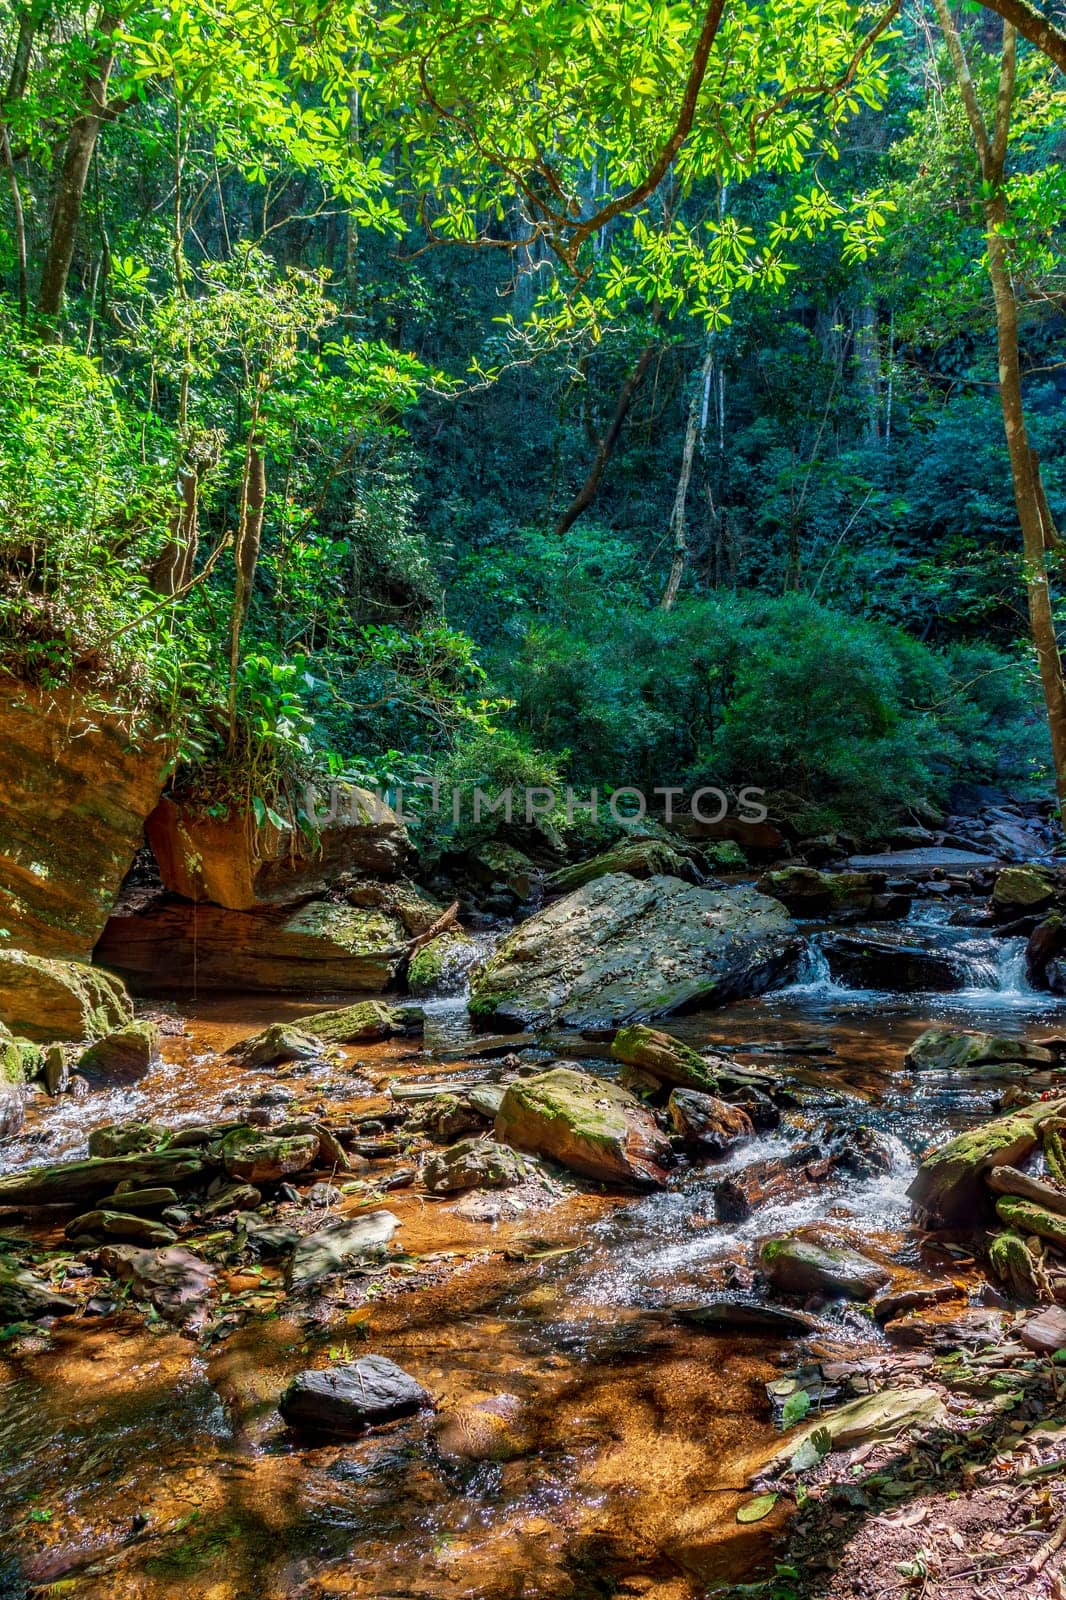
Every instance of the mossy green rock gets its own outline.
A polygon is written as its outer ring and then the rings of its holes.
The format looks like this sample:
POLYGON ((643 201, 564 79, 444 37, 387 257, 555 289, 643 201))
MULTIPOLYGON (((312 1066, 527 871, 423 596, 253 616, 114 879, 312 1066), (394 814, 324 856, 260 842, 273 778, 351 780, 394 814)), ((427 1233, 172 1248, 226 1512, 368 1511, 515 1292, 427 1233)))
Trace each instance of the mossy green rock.
POLYGON ((250 1069, 259 1069, 296 1060, 313 1060, 322 1057, 324 1045, 321 1039, 309 1031, 286 1023, 271 1024, 258 1033, 240 1041, 230 1047, 225 1054, 237 1059, 241 1066, 250 1069))
POLYGON ((144 1077, 159 1058, 159 1029, 153 1022, 139 1021, 108 1034, 82 1054, 78 1061, 76 1070, 85 1077, 97 1082, 119 1086, 134 1083, 144 1077))
POLYGON ((133 1020, 132 1006, 120 981, 111 974, 82 963, 38 957, 19 950, 0 950, 0 1020, 14 1033, 39 1044, 65 1040, 93 1040, 133 1020))
POLYGON ((364 1001, 334 1010, 316 1012, 300 1019, 300 1028, 327 1044, 354 1044, 374 1042, 398 1035, 421 1033, 424 1022, 424 1012, 418 1006, 392 1006, 376 1001, 364 1001))
POLYGON ((72 1219, 67 1225, 65 1231, 68 1237, 74 1239, 82 1237, 105 1240, 118 1240, 151 1248, 162 1247, 175 1243, 177 1234, 163 1223, 129 1212, 106 1209, 102 1207, 72 1219))
POLYGON ((514 1149, 493 1139, 482 1137, 465 1139, 427 1159, 422 1174, 426 1188, 433 1193, 452 1193, 475 1188, 502 1188, 517 1185, 527 1177, 530 1165, 514 1149))
POLYGON ((775 1288, 783 1292, 802 1295, 821 1294, 859 1301, 867 1300, 890 1280, 890 1274, 884 1267, 853 1250, 842 1246, 823 1245, 796 1235, 784 1235, 764 1241, 759 1252, 760 1263, 775 1288))
POLYGON ((907 1191, 919 1221, 930 1227, 973 1227, 981 1225, 989 1213, 992 1201, 982 1177, 991 1167, 1017 1164, 1037 1146, 1042 1125, 1066 1112, 1066 1099, 1046 1102, 1039 1101, 963 1133, 928 1153, 923 1159, 907 1191))
POLYGON ((715 1093, 718 1088, 718 1078, 707 1062, 689 1047, 662 1031, 640 1024, 632 1024, 620 1029, 612 1042, 611 1053, 617 1060, 650 1073, 663 1084, 715 1093))
POLYGON ((105 1158, 148 1152, 166 1144, 169 1131, 162 1125, 147 1123, 124 1123, 99 1126, 90 1132, 88 1142, 90 1157, 105 1158))
POLYGON ((567 1067, 555 1069, 508 1085, 495 1121, 496 1139, 548 1157, 582 1175, 602 1182, 646 1187, 661 1185, 665 1180, 664 1164, 670 1160, 670 1145, 649 1111, 632 1095, 612 1084, 567 1067))
POLYGON ((1025 1304, 1037 1304, 1052 1298, 1051 1286, 1042 1264, 1030 1249, 1025 1239, 1014 1230, 1008 1230, 994 1237, 989 1247, 988 1256, 992 1271, 1013 1297, 1025 1304))
POLYGON ((1028 1200, 1013 1196, 1002 1196, 996 1203, 997 1214, 1007 1226, 1025 1235, 1034 1235, 1047 1240, 1066 1252, 1066 1218, 1028 1200))
POLYGON ((251 1184, 283 1180, 288 1175, 304 1170, 315 1161, 319 1153, 319 1138, 312 1133, 289 1136, 270 1136, 257 1129, 234 1129, 222 1142, 222 1157, 227 1173, 232 1177, 251 1184))
POLYGON ((780 904, 744 887, 713 891, 664 875, 640 881, 623 874, 609 874, 590 883, 527 920, 505 939, 475 977, 469 1011, 476 1018, 504 1028, 619 1026, 627 1022, 665 1016, 682 1008, 715 1005, 762 991, 793 976, 802 946, 791 920, 780 904))
POLYGON ((1050 1050, 1022 1039, 1009 1038, 978 1031, 958 1031, 930 1028, 922 1033, 908 1051, 905 1060, 909 1068, 952 1070, 988 1064, 1028 1063, 1037 1068, 1052 1065, 1056 1058, 1050 1050))
POLYGON ((996 877, 992 898, 994 908, 1001 912, 1014 910, 1023 911, 1032 911, 1040 909, 1051 902, 1055 894, 1055 885, 1048 875, 1039 868, 1028 865, 1015 865, 1004 868, 996 877))
POLYGON ((793 866, 766 872, 758 882, 759 891, 781 901, 790 912, 801 917, 821 916, 835 911, 867 909, 884 888, 887 876, 882 872, 864 871, 829 873, 806 866, 793 866))
POLYGON ((93 1202, 110 1193, 125 1179, 142 1186, 161 1184, 179 1187, 200 1177, 204 1170, 204 1162, 189 1155, 187 1151, 175 1150, 99 1158, 26 1169, 0 1176, 0 1206, 77 1205, 93 1202))
POLYGON ((524 852, 502 841, 491 841, 471 852, 468 858, 473 875, 485 885, 500 883, 522 903, 529 898, 537 870, 535 864, 524 852))
POLYGON ((557 871, 546 881, 546 887, 552 894, 567 894, 598 878, 614 873, 621 873, 637 879, 644 879, 657 875, 664 875, 691 879, 694 875, 690 864, 683 855, 662 840, 650 838, 637 838, 625 840, 594 858, 557 871))

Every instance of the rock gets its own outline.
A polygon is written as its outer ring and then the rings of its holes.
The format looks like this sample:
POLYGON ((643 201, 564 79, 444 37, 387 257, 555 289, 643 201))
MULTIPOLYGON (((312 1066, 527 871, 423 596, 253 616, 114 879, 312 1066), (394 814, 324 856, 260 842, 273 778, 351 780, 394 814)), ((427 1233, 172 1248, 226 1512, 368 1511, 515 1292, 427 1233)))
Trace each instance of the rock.
POLYGON ((99 1126, 90 1132, 88 1142, 89 1155, 93 1157, 106 1157, 121 1156, 150 1151, 167 1142, 168 1130, 162 1125, 147 1123, 125 1123, 99 1126))
POLYGON ((923 1310, 940 1303, 962 1297, 964 1292, 952 1282, 945 1280, 897 1290, 890 1289, 876 1297, 873 1303, 873 1315, 879 1323, 884 1324, 909 1312, 923 1310))
POLYGON ((49 1043, 59 1040, 96 1039, 133 1021, 132 1006, 120 982, 112 975, 81 963, 38 957, 17 949, 0 951, 0 1021, 17 1034, 37 1042, 49 1043))
POLYGON ((833 934, 820 941, 833 979, 857 988, 935 992, 953 992, 965 988, 970 978, 949 954, 927 949, 902 935, 883 932, 874 937, 866 934, 833 934))
MULTIPOLYGON (((160 728, 142 723, 135 738, 132 719, 105 710, 99 695, 88 701, 76 688, 36 688, 7 676, 0 687, 0 741, 4 754, 3 814, 0 818, 0 926, 9 929, 13 943, 34 956, 87 962, 141 841, 144 821, 158 799, 170 750, 160 728)), ((84 1038, 88 1031, 67 1024, 42 1007, 35 1018, 56 1025, 49 1038, 84 1038)), ((125 1018, 109 1017, 108 1025, 116 1025, 125 1018)))
POLYGON ((771 821, 751 822, 731 815, 714 822, 706 822, 692 816, 683 816, 677 824, 679 831, 686 837, 694 840, 731 841, 739 845, 746 857, 754 861, 778 859, 789 853, 789 846, 782 832, 771 821))
POLYGON ((23 1126, 25 1117, 26 1093, 22 1084, 13 1082, 5 1076, 0 1075, 0 1139, 12 1137, 19 1133, 23 1126))
POLYGON ((452 1193, 474 1188, 502 1188, 514 1186, 524 1181, 530 1170, 528 1163, 509 1146, 486 1137, 463 1139, 448 1149, 429 1158, 423 1168, 422 1175, 425 1186, 431 1193, 452 1193))
POLYGON ((1052 1065, 1056 1058, 1051 1050, 1023 1039, 1007 1038, 977 1031, 960 1032, 931 1028, 924 1031, 907 1052, 904 1065, 912 1069, 958 1070, 988 1064, 1005 1064, 1024 1063, 1039 1067, 1052 1065))
POLYGON ((531 1441, 518 1425, 521 1407, 517 1396, 504 1394, 484 1399, 473 1404, 457 1406, 438 1416, 434 1421, 432 1433, 438 1454, 447 1460, 508 1462, 523 1454, 530 1447, 531 1441))
POLYGON ((313 900, 298 907, 244 912, 166 899, 139 913, 116 915, 109 920, 96 951, 96 960, 121 973, 140 992, 150 993, 198 989, 317 995, 325 991, 379 993, 391 983, 407 953, 407 934, 398 919, 383 911, 313 900))
POLYGON ((657 1100, 664 1094, 664 1085, 657 1077, 642 1068, 623 1063, 620 1068, 617 1077, 618 1084, 644 1102, 652 1102, 657 1100))
POLYGON ((421 1034, 424 1022, 424 1012, 420 1006, 390 1005, 376 1001, 364 1001, 335 1010, 316 1012, 300 1019, 300 1027, 328 1044, 359 1044, 379 1041, 396 1035, 421 1034))
POLYGON ((350 1363, 300 1373, 282 1394, 279 1403, 281 1415, 289 1426, 321 1434, 344 1437, 360 1433, 368 1427, 416 1412, 433 1403, 427 1391, 394 1362, 380 1355, 371 1355, 350 1363))
POLYGON ((244 911, 267 905, 287 905, 330 890, 339 880, 351 875, 388 879, 397 877, 408 850, 406 831, 393 810, 368 791, 344 783, 336 786, 336 815, 320 821, 313 841, 299 831, 278 829, 269 819, 259 825, 246 813, 233 809, 224 817, 209 816, 164 797, 148 818, 144 828, 167 889, 193 902, 208 902, 231 910, 244 911))
POLYGON ((1043 1264, 1022 1234, 1008 1230, 993 1237, 988 1250, 989 1264, 994 1274, 1014 1299, 1029 1305, 1052 1299, 1052 1288, 1043 1264))
POLYGON ((47 1093, 54 1097, 68 1089, 70 1083, 69 1065, 66 1053, 60 1044, 52 1044, 45 1049, 42 1070, 42 1079, 47 1093))
POLYGON ((386 1209, 372 1213, 342 1218, 301 1239, 295 1247, 288 1271, 288 1283, 293 1290, 303 1288, 358 1258, 368 1259, 382 1254, 399 1225, 397 1218, 386 1209))
POLYGON ((868 909, 885 888, 886 874, 877 871, 827 873, 805 866, 790 866, 767 872, 759 880, 757 886, 760 892, 781 902, 792 915, 803 918, 822 917, 837 912, 868 909))
POLYGON ((140 1214, 158 1212, 177 1205, 179 1197, 175 1190, 167 1186, 157 1186, 150 1188, 122 1187, 104 1201, 104 1209, 140 1214))
POLYGON ((470 1011, 476 1019, 514 1027, 619 1025, 634 1019, 664 1016, 684 1006, 719 1004, 764 990, 794 974, 801 948, 793 923, 779 904, 742 887, 713 891, 661 876, 639 881, 620 873, 597 879, 530 918, 505 939, 474 979, 470 1011))
POLYGON ((154 1251, 118 1244, 105 1246, 98 1252, 97 1261, 102 1271, 132 1285, 135 1293, 148 1298, 162 1316, 188 1326, 213 1291, 216 1279, 216 1268, 187 1248, 172 1245, 154 1251))
POLYGON ((0 1176, 0 1206, 80 1205, 111 1193, 126 1178, 139 1186, 165 1185, 178 1187, 199 1177, 204 1172, 204 1162, 191 1156, 184 1149, 113 1157, 95 1158, 50 1166, 34 1167, 0 1176))
POLYGON ((884 872, 889 878, 908 879, 928 879, 933 872, 968 872, 998 866, 997 856, 941 847, 849 856, 847 865, 850 870, 884 872))
POLYGON ((597 1181, 645 1187, 661 1185, 665 1180, 664 1164, 670 1160, 670 1145, 650 1114, 633 1096, 616 1086, 568 1068, 558 1068, 508 1085, 495 1124, 496 1139, 550 1158, 576 1172, 597 1181))
POLYGON ((414 952, 409 961, 407 975, 408 988, 413 996, 425 996, 436 992, 446 984, 450 973, 462 971, 471 964, 476 947, 468 935, 459 930, 450 929, 439 935, 414 952))
POLYGON ((728 1094, 734 1097, 749 1089, 763 1091, 775 1088, 775 1080, 771 1075, 742 1067, 720 1055, 701 1056, 668 1033, 639 1024, 632 1024, 617 1031, 611 1047, 612 1056, 626 1064, 646 1071, 662 1084, 703 1091, 712 1094, 728 1094))
POLYGON ((785 1338, 806 1336, 818 1330, 817 1320, 805 1314, 755 1302, 727 1299, 720 1299, 705 1304, 671 1307, 674 1316, 686 1324, 713 1332, 739 1332, 751 1335, 785 1338))
POLYGON ((76 1217, 68 1223, 65 1230, 67 1237, 74 1239, 85 1237, 100 1239, 115 1239, 147 1247, 166 1246, 174 1243, 177 1236, 166 1224, 124 1211, 105 1209, 101 1207, 76 1217))
POLYGON ((800 1295, 820 1294, 860 1301, 870 1299, 875 1292, 889 1282, 890 1274, 884 1267, 853 1250, 839 1246, 822 1246, 792 1233, 765 1240, 759 1251, 759 1260, 773 1285, 782 1292, 800 1295))
POLYGON ((1061 994, 1066 986, 1063 981, 1066 976, 1062 959, 1066 954, 1066 921, 1056 912, 1040 923, 1029 936, 1025 954, 1027 978, 1034 987, 1061 994))
POLYGON ((997 874, 992 895, 992 905, 996 915, 1006 920, 1021 913, 1039 911, 1051 903, 1055 896, 1055 885, 1051 878, 1039 868, 1029 865, 1014 865, 1005 868, 997 874))
POLYGON ((482 1131, 485 1118, 482 1113, 470 1104, 466 1096, 443 1093, 431 1097, 419 1103, 415 1113, 406 1125, 406 1131, 417 1133, 445 1142, 467 1134, 482 1131))
POLYGON ((76 1070, 91 1081, 112 1086, 124 1086, 140 1081, 159 1058, 159 1029, 153 1022, 137 1021, 105 1036, 80 1056, 76 1070))
POLYGON ((31 1272, 0 1263, 0 1324, 32 1321, 45 1317, 70 1315, 78 1310, 78 1302, 56 1290, 31 1272))
POLYGON ((611 849, 589 860, 558 870, 546 880, 545 889, 552 894, 568 894, 601 877, 614 873, 622 873, 636 879, 645 879, 659 875, 698 881, 691 862, 668 844, 658 839, 625 839, 611 849))
POLYGON ((524 852, 502 841, 491 841, 467 853, 465 861, 476 880, 487 887, 500 886, 520 904, 529 899, 537 870, 535 864, 524 852))
POLYGON ((1025 1347, 1038 1353, 1051 1354, 1066 1347, 1066 1309, 1056 1306, 1042 1312, 1025 1323, 1018 1336, 1025 1347))
POLYGON ((226 1055, 235 1058, 240 1065, 248 1069, 259 1069, 294 1060, 312 1060, 322 1058, 325 1046, 320 1038, 289 1024, 279 1023, 269 1026, 258 1033, 236 1043, 228 1048, 226 1055))
POLYGON ((996 1212, 1005 1224, 1024 1235, 1032 1235, 1047 1240, 1061 1250, 1066 1250, 1066 1216, 1059 1212, 1053 1212, 1029 1200, 1012 1195, 1003 1195, 996 1202, 996 1212))
POLYGON ((667 1110, 675 1131, 689 1147, 713 1155, 722 1154, 743 1138, 754 1133, 753 1125, 745 1110, 698 1091, 674 1088, 670 1095, 667 1110))
POLYGON ((930 1427, 945 1421, 947 1414, 940 1392, 932 1388, 899 1388, 865 1396, 839 1408, 819 1415, 814 1422, 790 1434, 786 1442, 775 1451, 771 1459, 776 1463, 785 1463, 820 1429, 827 1430, 834 1450, 848 1449, 868 1442, 893 1439, 905 1428, 930 1427))
POLYGON ((252 1185, 245 1183, 232 1183, 224 1186, 200 1207, 198 1215, 206 1221, 234 1212, 253 1211, 262 1203, 262 1192, 252 1185))
POLYGON ((230 1177, 254 1184, 279 1181, 290 1174, 302 1171, 318 1158, 320 1139, 313 1133, 267 1136, 252 1128, 239 1128, 226 1135, 222 1145, 222 1161, 230 1177))
POLYGON ((504 1085, 496 1083, 487 1082, 471 1086, 467 1094, 467 1100, 472 1108, 490 1121, 494 1121, 502 1103, 506 1091, 504 1085))
POLYGON ((1029 1201, 1061 1216, 1066 1216, 1066 1190, 1057 1188, 1052 1184, 1008 1166, 997 1166, 987 1171, 984 1176, 988 1185, 996 1195, 1009 1195, 1029 1201))
POLYGON ((907 1191, 919 1220, 929 1227, 978 1226, 989 1210, 989 1193, 983 1181, 985 1172, 994 1167, 1014 1165, 1036 1148, 1042 1124, 1066 1112, 1066 1100, 1038 1102, 965 1132, 926 1154, 907 1191))

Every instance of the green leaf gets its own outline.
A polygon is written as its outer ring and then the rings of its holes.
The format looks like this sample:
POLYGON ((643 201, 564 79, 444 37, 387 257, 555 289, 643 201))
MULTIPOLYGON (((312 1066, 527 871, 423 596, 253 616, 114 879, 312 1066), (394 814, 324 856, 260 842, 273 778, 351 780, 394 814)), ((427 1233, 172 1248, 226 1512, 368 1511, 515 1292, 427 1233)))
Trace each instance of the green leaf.
POLYGON ((766 1493, 756 1497, 742 1505, 736 1512, 736 1522, 744 1524, 759 1522, 769 1515, 780 1497, 775 1493, 766 1493))
POLYGON ((786 1399, 783 1409, 782 1418, 783 1426, 787 1428, 803 1420, 811 1409, 811 1396, 805 1389, 798 1389, 786 1399))

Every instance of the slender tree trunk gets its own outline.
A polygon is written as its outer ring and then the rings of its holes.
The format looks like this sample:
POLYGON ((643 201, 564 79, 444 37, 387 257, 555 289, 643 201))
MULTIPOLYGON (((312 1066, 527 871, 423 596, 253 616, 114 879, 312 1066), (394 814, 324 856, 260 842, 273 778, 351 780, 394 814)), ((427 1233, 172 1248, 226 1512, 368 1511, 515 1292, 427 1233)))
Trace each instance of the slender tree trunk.
POLYGON ((673 557, 670 574, 661 601, 661 610, 669 612, 674 606, 688 560, 686 525, 687 498, 697 443, 702 434, 702 422, 706 415, 705 398, 713 373, 714 359, 713 348, 709 342, 701 369, 700 378, 689 408, 681 466, 670 523, 673 534, 673 557))
POLYGON ((83 103, 86 108, 72 123, 66 145, 52 207, 50 237, 39 289, 37 309, 42 319, 55 319, 60 313, 71 266, 89 169, 101 126, 107 114, 107 88, 114 57, 114 35, 118 20, 112 13, 102 13, 96 24, 102 41, 83 82, 83 103))
POLYGON ((265 459, 259 434, 259 408, 257 403, 253 410, 245 456, 240 515, 235 547, 236 578, 231 615, 229 665, 229 745, 233 746, 236 736, 236 697, 241 635, 249 607, 258 560, 266 502, 266 482, 265 459))
POLYGON ((1030 627, 1045 700, 1060 809, 1066 814, 1066 681, 1057 637, 1048 571, 1047 531, 1042 508, 1048 505, 1037 458, 1030 445, 1025 417, 1018 334, 1018 315, 1005 226, 1007 219, 1004 175, 1015 87, 1016 36, 1014 27, 1005 21, 995 117, 991 133, 986 124, 960 37, 946 0, 933 0, 969 121, 983 177, 987 255, 997 328, 999 392, 1016 506, 1021 528, 1030 627))
POLYGON ((580 489, 555 523, 553 533, 562 538, 594 501, 607 467, 611 461, 636 394, 640 388, 659 347, 656 343, 651 343, 642 350, 636 364, 623 383, 607 430, 599 440, 594 458, 585 480, 580 489))
POLYGON ((25 329, 28 316, 28 280, 25 223, 20 187, 15 169, 6 125, 0 120, 0 152, 7 175, 11 197, 18 268, 18 290, 21 327, 25 329))

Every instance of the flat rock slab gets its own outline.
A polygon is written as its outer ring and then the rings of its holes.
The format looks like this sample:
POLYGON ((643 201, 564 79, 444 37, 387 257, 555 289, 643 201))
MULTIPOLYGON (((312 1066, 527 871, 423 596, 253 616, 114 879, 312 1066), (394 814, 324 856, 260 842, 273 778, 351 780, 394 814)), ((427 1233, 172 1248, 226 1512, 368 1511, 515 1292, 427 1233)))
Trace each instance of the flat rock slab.
POLYGON ((852 871, 884 872, 891 877, 926 877, 936 869, 953 873, 992 868, 1000 864, 1001 858, 987 853, 949 848, 918 848, 906 850, 848 857, 847 864, 852 871))
POLYGON ((169 1151, 87 1159, 75 1162, 27 1169, 0 1177, 0 1206, 31 1206, 56 1204, 79 1205, 110 1193, 124 1180, 143 1187, 161 1185, 177 1187, 203 1174, 205 1163, 181 1149, 169 1151))
POLYGON ((356 1260, 380 1253, 390 1242, 399 1224, 395 1215, 386 1209, 371 1214, 341 1219, 303 1238, 295 1247, 289 1271, 289 1284, 294 1289, 306 1286, 356 1260))
POLYGON ((432 1404, 430 1395, 419 1383, 394 1362, 380 1355, 371 1355, 350 1363, 300 1373, 282 1394, 279 1403, 280 1414, 290 1426, 327 1435, 344 1437, 358 1434, 371 1426, 413 1413, 432 1404))
POLYGON ((867 1396, 818 1417, 814 1423, 791 1435, 785 1444, 778 1448, 771 1459, 776 1462, 787 1460, 817 1431, 824 1429, 829 1433, 833 1449, 845 1449, 867 1442, 895 1438, 904 1428, 929 1427, 945 1420, 946 1412, 941 1394, 932 1387, 889 1390, 867 1396))
POLYGON ((1051 1307, 1030 1318, 1023 1327, 1019 1335, 1021 1343, 1029 1349, 1039 1353, 1051 1354, 1066 1347, 1066 1310, 1061 1307, 1051 1307))

